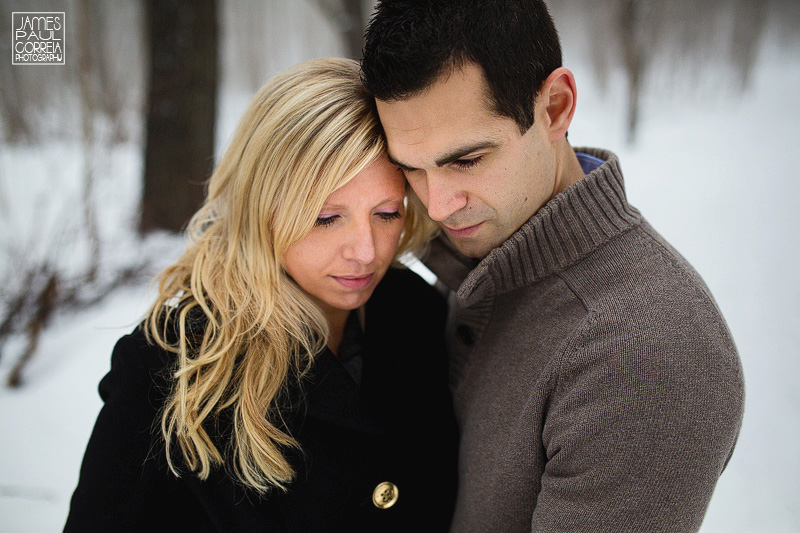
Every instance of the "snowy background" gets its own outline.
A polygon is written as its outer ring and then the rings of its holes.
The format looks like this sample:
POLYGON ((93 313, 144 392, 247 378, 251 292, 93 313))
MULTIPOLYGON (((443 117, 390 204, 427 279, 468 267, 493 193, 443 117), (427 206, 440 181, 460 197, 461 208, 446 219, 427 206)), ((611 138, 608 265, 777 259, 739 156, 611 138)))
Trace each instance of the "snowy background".
MULTIPOLYGON (((703 526, 702 532, 800 532, 800 387, 800 285, 797 280, 800 182, 794 175, 800 134, 800 38, 785 32, 787 15, 798 28, 797 11, 770 10, 746 84, 737 89, 737 72, 723 60, 677 66, 655 61, 642 97, 635 141, 630 141, 626 127, 627 91, 624 72, 612 65, 598 78, 584 13, 579 10, 554 10, 565 44, 565 64, 577 75, 578 109, 569 137, 574 146, 605 146, 620 155, 630 201, 691 262, 707 282, 727 320, 742 357, 747 387, 746 412, 736 452, 719 482, 703 526)), ((5 343, 0 365, 0 533, 54 532, 62 529, 85 445, 101 404, 95 387, 107 369, 114 340, 134 327, 152 298, 152 287, 143 281, 120 286, 91 308, 58 312, 44 333, 20 388, 6 388, 4 379, 25 341, 18 335, 5 343)), ((52 138, 32 146, 0 145, 0 231, 13 234, 32 256, 57 243, 68 242, 71 217, 79 218, 78 192, 84 152, 81 144, 52 138), (43 212, 52 214, 52 220, 38 220, 43 212)), ((276 51, 253 77, 258 83, 242 81, 240 54, 243 42, 235 37, 242 23, 223 2, 223 76, 220 88, 218 146, 221 150, 255 87, 269 75, 307 57, 342 55, 336 36, 314 8, 287 9, 288 2, 273 2, 268 9, 283 9, 266 15, 262 44, 276 51), (283 36, 279 27, 289 24, 304 30, 283 36)), ((180 252, 182 239, 158 234, 140 242, 132 231, 140 191, 141 135, 102 151, 99 189, 105 265, 150 256, 149 275, 180 252)), ((68 101, 42 114, 55 121, 75 104, 68 101)), ((2 69, 12 68, 4 51, 2 69)), ((9 268, 5 257, 0 256, 0 268, 9 268)), ((65 247, 76 256, 81 250, 65 247)), ((60 257, 69 263, 70 252, 60 257)))

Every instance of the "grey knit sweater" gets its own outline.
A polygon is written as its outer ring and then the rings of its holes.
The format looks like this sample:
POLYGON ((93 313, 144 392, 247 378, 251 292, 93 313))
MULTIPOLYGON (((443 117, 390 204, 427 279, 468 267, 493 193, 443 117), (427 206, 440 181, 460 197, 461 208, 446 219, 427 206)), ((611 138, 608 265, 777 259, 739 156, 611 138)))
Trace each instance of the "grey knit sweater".
POLYGON ((731 456, 741 423, 745 395, 741 365, 729 331, 707 287, 689 264, 627 203, 618 159, 609 151, 580 149, 606 162, 546 204, 531 219, 476 266, 437 241, 427 264, 451 290, 451 382, 461 432, 459 493, 452 532, 603 531, 697 531, 718 478, 731 456))

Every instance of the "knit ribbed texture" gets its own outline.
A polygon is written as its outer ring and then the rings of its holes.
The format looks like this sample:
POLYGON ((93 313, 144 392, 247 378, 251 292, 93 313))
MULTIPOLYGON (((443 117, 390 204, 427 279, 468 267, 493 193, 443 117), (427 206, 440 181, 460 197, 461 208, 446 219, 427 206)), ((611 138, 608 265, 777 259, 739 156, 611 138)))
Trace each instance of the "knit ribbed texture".
POLYGON ((451 383, 461 431, 459 498, 453 524, 456 532, 601 531, 697 531, 717 480, 732 452, 741 424, 744 392, 740 361, 728 329, 705 284, 687 262, 627 203, 619 161, 610 151, 579 149, 606 161, 549 202, 505 242, 477 264, 452 252, 444 242, 435 243, 428 265, 457 296, 451 299, 451 383))

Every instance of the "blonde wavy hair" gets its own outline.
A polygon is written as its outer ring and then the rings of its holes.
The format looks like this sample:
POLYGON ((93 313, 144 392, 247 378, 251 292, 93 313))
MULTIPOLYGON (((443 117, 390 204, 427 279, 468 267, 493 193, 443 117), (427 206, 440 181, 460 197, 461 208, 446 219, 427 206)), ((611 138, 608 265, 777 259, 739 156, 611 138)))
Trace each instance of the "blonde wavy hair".
MULTIPOLYGON (((320 309, 287 275, 281 265, 286 249, 309 234, 326 199, 386 151, 372 97, 363 90, 356 61, 341 59, 319 59, 298 64, 270 80, 255 96, 209 182, 206 201, 189 223, 187 250, 159 276, 158 295, 145 320, 144 328, 150 342, 176 354, 172 388, 162 411, 161 425, 169 466, 176 476, 180 472, 174 452, 178 450, 187 468, 204 480, 215 467, 232 467, 231 474, 245 485, 263 493, 274 487, 285 489, 295 474, 286 454, 300 445, 286 429, 279 406, 291 378, 301 376, 328 341, 328 326, 320 309), (227 442, 219 443, 217 435, 230 432, 227 442)), ((415 201, 409 201, 397 256, 422 247, 435 228, 415 201)))

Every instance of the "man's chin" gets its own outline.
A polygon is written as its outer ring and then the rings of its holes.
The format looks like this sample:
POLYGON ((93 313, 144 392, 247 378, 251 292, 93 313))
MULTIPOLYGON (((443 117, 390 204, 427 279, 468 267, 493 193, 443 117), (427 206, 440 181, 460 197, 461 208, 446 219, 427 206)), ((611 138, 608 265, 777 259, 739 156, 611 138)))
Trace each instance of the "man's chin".
POLYGON ((495 246, 487 242, 483 239, 469 238, 456 238, 446 232, 448 240, 457 251, 462 255, 468 258, 475 259, 483 259, 495 246))

